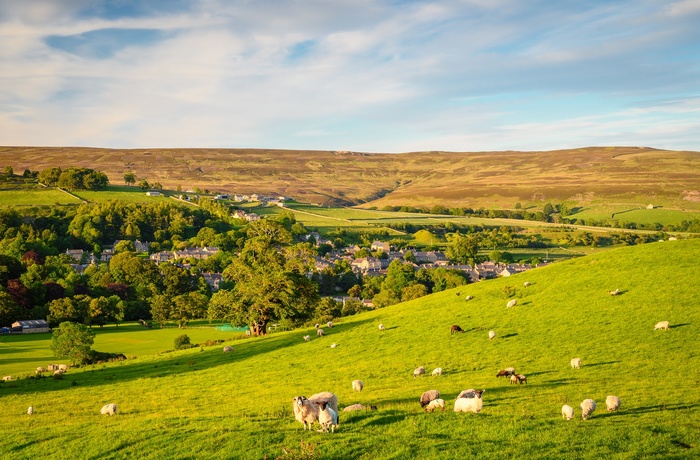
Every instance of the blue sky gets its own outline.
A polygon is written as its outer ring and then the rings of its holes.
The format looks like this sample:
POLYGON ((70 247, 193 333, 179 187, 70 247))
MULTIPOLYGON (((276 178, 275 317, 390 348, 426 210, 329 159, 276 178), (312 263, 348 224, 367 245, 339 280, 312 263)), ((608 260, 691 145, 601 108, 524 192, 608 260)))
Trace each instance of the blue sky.
POLYGON ((0 0, 0 145, 94 146, 119 148, 182 147, 278 148, 399 152, 422 150, 476 151, 489 150, 544 150, 599 145, 640 145, 660 148, 700 150, 700 4, 700 0, 561 1, 481 0, 408 1, 388 0, 252 0, 0 0))

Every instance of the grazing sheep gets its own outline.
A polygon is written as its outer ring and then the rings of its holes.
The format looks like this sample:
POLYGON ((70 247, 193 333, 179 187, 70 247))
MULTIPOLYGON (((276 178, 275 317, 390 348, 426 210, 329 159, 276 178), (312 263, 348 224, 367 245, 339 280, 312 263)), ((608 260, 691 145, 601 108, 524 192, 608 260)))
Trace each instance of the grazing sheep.
POLYGON ((378 407, 375 405, 371 405, 369 408, 369 410, 373 410, 374 411, 378 410, 378 407))
POLYGON ((459 394, 465 393, 465 396, 459 397, 456 399, 454 407, 454 412, 471 412, 477 414, 481 411, 483 404, 482 395, 485 390, 464 390, 466 391, 459 394), (474 395, 470 397, 471 393, 474 395))
POLYGON ((233 352, 234 350, 232 346, 225 346, 223 349, 223 351, 224 353, 233 352))
POLYGON ((515 368, 511 367, 504 369, 499 371, 496 376, 496 377, 500 377, 502 376, 506 377, 516 374, 515 368))
POLYGON ((333 410, 330 406, 329 402, 325 401, 320 401, 319 406, 320 410, 319 411, 318 420, 321 427, 319 432, 328 432, 329 428, 333 434, 334 430, 338 425, 338 417, 337 412, 333 410))
POLYGON ((488 335, 490 340, 493 340, 496 336, 496 332, 492 330, 490 331, 489 331, 488 335))
POLYGON ((306 335, 304 336, 303 337, 303 338, 305 342, 309 342, 310 340, 310 335, 306 335))
POLYGON ((462 294, 458 291, 456 293, 457 298, 458 297, 462 294))
POLYGON ((527 383, 527 378, 525 375, 519 374, 515 374, 511 376, 511 384, 518 384, 527 383))
POLYGON ((59 364, 58 369, 61 370, 67 371, 68 367, 67 365, 63 364, 59 364))
POLYGON ((352 389, 355 391, 361 392, 363 390, 364 386, 363 382, 360 380, 353 380, 352 383, 352 389))
POLYGON ((468 294, 465 298, 466 301, 470 301, 470 300, 474 299, 474 296, 469 295, 468 294))
POLYGON ((458 332, 464 333, 465 331, 458 325, 452 325, 450 329, 451 330, 451 334, 454 334, 458 332))
POLYGON ((662 321, 655 324, 654 330, 668 330, 670 325, 669 322, 670 321, 662 321))
MULTIPOLYGON (((457 397, 457 399, 462 398, 475 398, 476 396, 476 390, 474 389, 467 389, 469 390, 465 390, 461 391, 457 397)), ((482 390, 482 392, 484 391, 486 390, 482 390)))
POLYGON ((620 294, 620 290, 618 289, 613 290, 615 291, 609 291, 609 294, 612 296, 616 296, 620 294))
POLYGON ((324 335, 324 330, 322 329, 317 329, 317 334, 319 337, 323 337, 324 335))
POLYGON ((27 411, 27 415, 33 415, 34 411, 33 406, 29 406, 28 410, 27 411))
POLYGON ((431 401, 424 408, 425 412, 432 412, 438 408, 441 408, 444 413, 445 407, 445 401, 442 399, 438 398, 431 401))
POLYGON ((59 368, 57 364, 49 364, 48 366, 48 370, 51 371, 59 370, 57 369, 59 368))
POLYGON ((573 358, 570 363, 571 367, 575 369, 579 369, 580 368, 582 363, 580 358, 573 358))
POLYGON ((44 367, 37 367, 36 372, 37 373, 42 373, 47 372, 47 369, 44 367))
POLYGON ((513 299, 509 301, 506 306, 508 308, 510 308, 517 305, 517 299, 513 299))
POLYGON ((435 368, 431 373, 432 376, 441 376, 443 371, 442 368, 438 367, 439 368, 435 368))
POLYGON ((380 331, 384 331, 385 328, 383 324, 379 324, 378 328, 379 328, 380 331))
POLYGON ((427 405, 432 401, 438 399, 440 396, 440 392, 437 390, 430 390, 423 393, 420 398, 420 404, 423 409, 426 405, 427 405))
POLYGON ((55 370, 53 374, 54 376, 58 376, 64 374, 65 374, 66 371, 61 369, 57 369, 59 370, 55 370))
POLYGON ((293 398, 293 410, 295 415, 295 419, 303 424, 304 431, 308 426, 309 431, 313 423, 318 420, 318 418, 320 407, 317 403, 311 401, 304 396, 297 396, 293 398))
POLYGON ((334 410, 337 415, 338 411, 338 399, 336 395, 331 392, 322 392, 313 395, 307 399, 316 403, 324 402, 324 401, 328 403, 330 408, 334 410))
POLYGON ((333 326, 333 325, 332 321, 328 321, 327 323, 327 327, 330 328, 334 327, 333 326))
POLYGON ((337 343, 334 343, 330 345, 330 349, 331 348, 333 349, 337 347, 337 343))
POLYGON ((523 286, 526 287, 527 287, 531 286, 531 282, 527 281, 525 282, 524 282, 523 286))
POLYGON ((6 375, 8 376, 3 376, 3 381, 10 381, 12 380, 12 376, 10 375, 6 375))
POLYGON ((347 412, 360 410, 364 410, 366 408, 361 404, 354 404, 349 406, 348 406, 343 409, 344 412, 347 412))
POLYGON ((582 408, 582 418, 583 420, 587 420, 595 410, 596 408, 596 403, 591 399, 585 399, 580 405, 581 410, 582 408))
POLYGON ((320 324, 318 323, 317 324, 316 322, 315 327, 317 330, 320 328, 320 324))
POLYGON ((510 382, 511 384, 515 384, 519 382, 518 381, 517 375, 512 375, 510 378, 510 382))
POLYGON ((423 366, 419 366, 421 367, 416 368, 413 373, 414 378, 425 373, 425 369, 423 366))
POLYGON ((111 403, 104 406, 103 407, 100 412, 103 415, 116 415, 117 413, 117 405, 113 403, 111 403))
POLYGON ((569 420, 573 419, 574 413, 574 409, 570 406, 566 404, 562 406, 561 413, 563 417, 563 419, 568 420, 569 420))
POLYGON ((620 399, 616 396, 612 395, 608 395, 606 399, 606 404, 608 412, 609 411, 617 411, 619 408, 621 403, 620 399))

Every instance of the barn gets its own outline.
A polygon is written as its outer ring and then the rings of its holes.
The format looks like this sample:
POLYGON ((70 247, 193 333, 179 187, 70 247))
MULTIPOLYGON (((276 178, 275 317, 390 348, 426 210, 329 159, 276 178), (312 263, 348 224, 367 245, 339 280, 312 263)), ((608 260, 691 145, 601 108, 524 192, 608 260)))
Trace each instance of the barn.
POLYGON ((29 333, 50 332, 50 327, 46 320, 41 319, 39 320, 25 320, 17 321, 12 324, 12 331, 15 332, 29 333))

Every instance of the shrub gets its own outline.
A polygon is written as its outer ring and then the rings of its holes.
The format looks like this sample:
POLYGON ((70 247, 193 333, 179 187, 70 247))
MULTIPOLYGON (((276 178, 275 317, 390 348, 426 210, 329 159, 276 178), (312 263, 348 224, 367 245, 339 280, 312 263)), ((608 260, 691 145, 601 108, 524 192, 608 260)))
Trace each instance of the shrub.
POLYGON ((179 336, 174 339, 174 345, 176 350, 191 348, 192 346, 189 336, 185 334, 179 336))

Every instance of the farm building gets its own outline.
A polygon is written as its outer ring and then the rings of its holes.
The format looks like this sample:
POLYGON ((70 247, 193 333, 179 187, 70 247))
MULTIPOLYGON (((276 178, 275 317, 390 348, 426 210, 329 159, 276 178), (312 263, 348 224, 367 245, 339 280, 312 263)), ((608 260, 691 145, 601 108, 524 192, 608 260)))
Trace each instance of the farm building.
POLYGON ((13 332, 31 333, 50 332, 49 324, 44 320, 22 320, 16 322, 12 324, 12 328, 13 332))
POLYGON ((160 192, 156 191, 149 191, 145 193, 147 194, 145 195, 150 196, 161 196, 162 194, 160 192))

